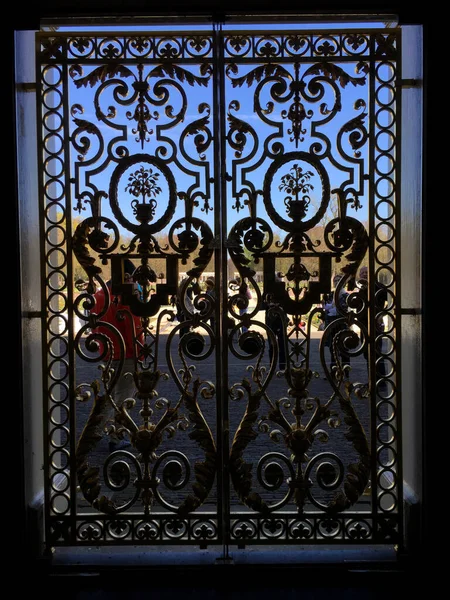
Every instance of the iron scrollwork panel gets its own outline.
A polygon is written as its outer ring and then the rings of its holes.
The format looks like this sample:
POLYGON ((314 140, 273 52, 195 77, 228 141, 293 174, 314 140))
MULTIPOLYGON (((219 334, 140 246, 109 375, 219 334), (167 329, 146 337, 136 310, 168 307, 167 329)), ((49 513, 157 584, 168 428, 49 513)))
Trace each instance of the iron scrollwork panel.
POLYGON ((43 249, 44 279, 48 316, 45 320, 47 364, 44 391, 47 402, 47 540, 53 545, 105 543, 215 544, 223 540, 222 522, 229 520, 230 544, 267 543, 396 541, 400 534, 400 465, 396 371, 398 336, 395 318, 398 202, 397 177, 397 93, 399 32, 374 31, 331 34, 298 32, 270 34, 226 32, 220 45, 210 33, 107 35, 50 33, 37 35, 43 249), (215 382, 218 347, 229 351, 226 400, 215 382), (229 252, 228 273, 214 273, 214 251, 229 252), (229 455, 219 454, 223 426, 228 417, 232 431, 229 455), (227 307, 220 306, 219 279, 228 283, 227 307), (216 238, 226 206, 228 239, 216 238), (217 473, 218 464, 230 473, 229 490, 217 473), (227 179, 226 197, 221 199, 218 182, 227 179), (223 143, 227 163, 216 162, 223 143), (218 418, 217 402, 229 410, 218 418), (220 320, 225 336, 217 337, 220 320))
POLYGON ((230 420, 234 425, 229 458, 233 498, 230 527, 232 543, 289 543, 327 541, 354 542, 397 539, 400 527, 398 438, 396 433, 398 398, 395 394, 395 281, 396 147, 396 96, 392 87, 397 71, 398 37, 384 33, 229 33, 225 43, 226 108, 227 112, 228 232, 230 292, 228 306, 235 323, 229 334, 229 354, 243 366, 229 371, 230 420))
POLYGON ((212 40, 210 34, 113 36, 85 34, 38 35, 38 67, 41 79, 41 116, 44 134, 41 147, 43 159, 43 224, 48 233, 45 252, 64 256, 58 268, 47 260, 46 289, 58 284, 57 320, 63 325, 48 331, 47 348, 57 366, 48 371, 51 461, 47 466, 49 482, 62 475, 66 483, 63 495, 49 484, 48 538, 53 544, 82 543, 204 543, 220 540, 216 495, 217 447, 216 443, 215 300, 203 281, 214 260, 214 154, 212 115, 214 81, 212 40), (64 425, 54 416, 66 414, 64 425))

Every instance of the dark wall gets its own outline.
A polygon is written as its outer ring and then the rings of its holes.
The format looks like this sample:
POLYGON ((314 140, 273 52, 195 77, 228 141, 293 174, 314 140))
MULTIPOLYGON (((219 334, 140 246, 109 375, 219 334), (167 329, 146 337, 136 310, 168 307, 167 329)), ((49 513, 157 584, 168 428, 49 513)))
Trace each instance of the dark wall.
MULTIPOLYGON (((5 398, 14 399, 9 404, 8 422, 13 424, 10 435, 10 452, 7 467, 11 472, 8 487, 8 504, 14 507, 18 518, 10 521, 20 555, 26 548, 25 511, 23 496, 21 458, 23 439, 21 433, 22 411, 20 397, 21 354, 20 349, 20 316, 17 205, 15 195, 14 123, 13 82, 13 38, 15 29, 38 29, 42 19, 78 17, 119 17, 123 21, 132 16, 160 15, 195 17, 213 12, 217 17, 226 13, 264 13, 275 7, 279 19, 287 19, 294 10, 292 1, 284 0, 269 3, 247 0, 222 2, 201 0, 156 2, 147 0, 44 0, 40 2, 35 0, 32 4, 8 3, 7 34, 4 38, 10 58, 4 64, 3 75, 11 83, 2 94, 6 99, 3 125, 6 129, 6 141, 3 137, 3 157, 2 162, 3 180, 7 187, 3 189, 3 198, 11 224, 5 245, 10 254, 6 254, 8 290, 13 290, 12 301, 8 306, 9 331, 12 331, 13 352, 8 348, 8 356, 12 360, 11 367, 18 375, 9 377, 5 392, 5 398), (260 9, 267 6, 265 11, 260 9)), ((295 4, 295 12, 313 15, 342 12, 349 18, 363 11, 369 14, 397 14, 401 24, 423 24, 425 28, 425 53, 428 58, 429 27, 436 14, 431 15, 430 2, 426 13, 423 3, 347 1, 343 3, 330 1, 299 1, 295 4)), ((425 377, 425 393, 431 397, 431 377, 427 376, 435 362, 431 328, 426 328, 425 377)), ((429 240, 431 236, 431 224, 425 220, 424 238, 426 242, 425 276, 434 263, 433 248, 429 240)), ((425 217, 427 217, 427 189, 437 171, 436 162, 426 159, 425 217)), ((431 530, 426 513, 430 495, 425 494, 425 511, 424 548, 430 542, 431 530)), ((431 103, 433 87, 427 83, 432 69, 426 65, 426 107, 431 103)), ((431 430, 431 409, 425 409, 426 432, 431 430)), ((425 467, 430 466, 428 436, 425 445, 425 467)), ((425 139, 426 143, 433 130, 431 117, 427 117, 428 123, 425 139)), ((429 322, 425 314, 425 326, 429 322)), ((426 486, 430 481, 430 475, 426 480, 426 486)))
POLYGON ((230 1, 226 2, 198 0, 157 2, 146 0, 43 0, 39 2, 27 3, 26 10, 21 2, 9 8, 11 13, 9 20, 16 28, 35 28, 40 19, 52 18, 93 16, 102 17, 110 16, 131 17, 135 15, 179 15, 194 16, 214 13, 215 15, 236 13, 242 15, 247 13, 258 14, 276 13, 280 18, 286 18, 291 14, 305 13, 313 15, 324 14, 345 14, 347 19, 364 12, 375 14, 397 14, 403 24, 410 23, 423 23, 427 16, 422 3, 355 1, 338 2, 334 1, 306 1, 278 0, 272 3, 255 0, 230 1))

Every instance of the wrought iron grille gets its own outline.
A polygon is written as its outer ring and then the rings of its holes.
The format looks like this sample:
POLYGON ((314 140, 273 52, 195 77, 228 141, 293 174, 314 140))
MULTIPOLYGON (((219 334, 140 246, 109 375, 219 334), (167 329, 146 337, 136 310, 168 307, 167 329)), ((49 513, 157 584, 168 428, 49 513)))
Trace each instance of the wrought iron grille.
POLYGON ((37 38, 38 109, 44 316, 46 472, 46 538, 49 545, 156 544, 225 544, 396 543, 401 539, 401 467, 398 382, 399 338, 396 316, 399 202, 399 30, 338 31, 224 31, 215 27, 210 31, 121 33, 38 33, 37 38))

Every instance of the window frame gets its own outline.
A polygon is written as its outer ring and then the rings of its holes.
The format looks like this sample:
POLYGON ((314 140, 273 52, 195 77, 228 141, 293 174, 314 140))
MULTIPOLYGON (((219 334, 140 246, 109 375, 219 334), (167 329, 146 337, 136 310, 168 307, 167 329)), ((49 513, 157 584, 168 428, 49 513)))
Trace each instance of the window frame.
MULTIPOLYGON (((30 495, 25 493, 26 487, 25 483, 27 474, 29 475, 29 465, 26 465, 26 459, 24 455, 23 447, 26 446, 25 431, 23 431, 23 438, 20 443, 20 454, 23 458, 23 473, 26 477, 22 479, 22 486, 21 488, 24 492, 25 501, 22 505, 27 516, 24 520, 25 527, 22 534, 28 539, 30 534, 30 529, 36 529, 36 523, 40 518, 32 506, 33 502, 30 502, 30 495)), ((18 320, 23 324, 24 315, 23 294, 22 296, 23 282, 18 277, 17 288, 18 297, 21 301, 17 304, 20 308, 20 312, 18 320)), ((412 486, 412 497, 419 496, 419 503, 422 508, 423 500, 422 484, 419 480, 416 485, 419 489, 415 490, 412 486)), ((21 257, 19 233, 17 230, 17 240, 16 244, 17 250, 17 273, 23 272, 20 262, 21 257)), ((22 371, 25 365, 24 357, 22 352, 23 348, 19 348, 18 356, 18 360, 20 371, 22 371)), ((19 230, 20 224, 20 218, 19 211, 16 210, 14 219, 19 230)), ((21 172, 19 169, 16 174, 16 179, 20 188, 21 176, 21 172)), ((22 406, 20 423, 24 420, 26 411, 22 406)), ((14 143, 20 146, 20 142, 17 142, 16 133, 14 129, 14 143)), ((22 336, 23 330, 23 326, 19 325, 20 339, 22 336)), ((35 548, 40 545, 39 541, 35 541, 35 548)), ((35 540, 40 538, 34 531, 35 540)), ((415 160, 421 163, 422 156, 415 160)), ((16 171, 17 166, 14 159, 14 170, 16 171)), ((40 494, 34 494, 35 501, 40 494)), ((423 232, 417 235, 423 235, 423 232)), ((30 318, 28 315, 24 318, 30 318)), ((421 395, 423 400, 424 394, 421 395)), ((20 189, 18 194, 20 197, 20 189)), ((417 520, 416 516, 413 520, 417 520)), ((33 313, 33 310, 28 311, 33 313)))

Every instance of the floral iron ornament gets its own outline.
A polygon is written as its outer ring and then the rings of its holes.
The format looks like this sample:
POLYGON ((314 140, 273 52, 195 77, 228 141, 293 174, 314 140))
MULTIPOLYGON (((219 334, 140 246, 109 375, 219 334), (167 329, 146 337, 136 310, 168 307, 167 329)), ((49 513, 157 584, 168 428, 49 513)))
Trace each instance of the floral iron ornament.
MULTIPOLYGON (((273 402, 267 392, 268 384, 274 372, 274 364, 270 367, 269 375, 265 375, 263 366, 253 369, 252 383, 245 378, 238 388, 232 390, 232 396, 239 398, 247 396, 247 408, 234 437, 230 453, 230 474, 235 489, 242 502, 250 508, 265 515, 277 510, 293 499, 299 513, 303 513, 307 498, 323 511, 333 514, 350 508, 363 493, 367 486, 370 476, 370 448, 363 428, 353 407, 351 396, 358 388, 343 378, 344 371, 341 363, 332 383, 333 393, 330 399, 325 402, 309 395, 308 385, 316 374, 308 368, 308 360, 303 367, 292 366, 284 372, 289 385, 288 397, 273 402), (291 454, 289 461, 282 453, 268 452, 260 461, 257 472, 258 481, 265 487, 274 491, 286 483, 287 491, 280 502, 269 504, 253 487, 252 464, 245 462, 244 451, 261 433, 269 433, 272 442, 283 443, 291 454), (353 446, 359 457, 359 461, 348 465, 346 472, 343 464, 334 453, 318 453, 310 459, 316 440, 323 442, 328 441, 328 433, 320 426, 328 424, 329 428, 336 428, 341 424, 333 407, 334 402, 338 402, 348 428, 344 436, 353 446), (311 491, 312 485, 311 474, 316 467, 318 480, 323 489, 336 490, 331 500, 326 503, 315 498, 311 491), (292 407, 293 422, 289 420, 284 411, 292 407), (288 470, 289 476, 285 479, 279 461, 288 470), (266 405, 268 411, 265 416, 261 416, 262 403, 266 405), (337 467, 330 464, 330 460, 337 462, 337 467), (271 466, 262 467, 263 461, 271 466), (279 462, 268 462, 274 458, 279 462)), ((267 331, 268 337, 274 336, 271 331, 267 331)))
POLYGON ((232 87, 240 87, 246 84, 250 87, 255 81, 259 82, 254 98, 254 110, 263 120, 274 111, 274 102, 282 104, 291 102, 288 109, 281 111, 282 118, 290 121, 291 126, 287 131, 291 136, 290 141, 294 142, 297 149, 300 142, 304 140, 303 136, 306 132, 304 121, 313 117, 313 110, 306 110, 305 103, 317 103, 323 96, 324 82, 333 89, 335 97, 334 105, 329 109, 323 102, 319 107, 320 115, 329 117, 342 109, 340 88, 345 88, 349 83, 356 87, 365 85, 368 66, 362 62, 358 67, 358 71, 365 73, 358 77, 351 76, 340 66, 330 62, 322 62, 306 68, 300 78, 301 64, 294 62, 294 75, 282 65, 269 62, 267 64, 259 66, 240 77, 231 77, 237 73, 238 68, 234 63, 230 63, 227 68, 227 76, 231 79, 232 87), (264 85, 271 85, 270 92, 272 100, 266 104, 264 109, 261 103, 262 89, 264 85))
MULTIPOLYGON (((182 517, 199 507, 209 495, 216 474, 216 450, 213 436, 201 412, 198 399, 209 397, 214 393, 214 385, 193 379, 186 357, 196 358, 196 347, 189 335, 180 340, 178 350, 184 369, 182 380, 171 360, 167 359, 169 372, 180 391, 176 400, 159 397, 158 386, 170 376, 160 370, 159 350, 162 320, 175 322, 175 311, 164 307, 174 305, 178 291, 178 264, 195 252, 196 256, 187 274, 190 279, 200 277, 210 260, 213 251, 210 245, 213 235, 208 225, 200 219, 194 218, 186 200, 186 217, 173 222, 169 232, 169 245, 161 247, 154 235, 172 219, 178 197, 173 176, 164 162, 150 155, 139 154, 121 159, 111 178, 109 200, 117 220, 135 234, 125 254, 115 254, 120 238, 118 229, 113 222, 95 212, 77 226, 73 238, 73 251, 89 278, 76 302, 76 311, 80 319, 85 321, 75 338, 75 350, 84 361, 100 362, 101 380, 79 385, 76 391, 77 400, 87 401, 93 398, 93 404, 76 450, 77 472, 80 490, 87 501, 96 509, 107 514, 123 513, 140 500, 146 514, 150 513, 155 502, 182 517), (118 450, 109 455, 103 466, 103 481, 112 491, 131 490, 131 497, 126 503, 101 494, 101 470, 90 461, 112 415, 114 423, 109 431, 129 440, 133 451, 118 450), (125 354, 124 340, 115 324, 103 319, 109 307, 119 299, 124 308, 117 311, 117 319, 127 321, 132 331, 134 370, 124 374, 125 354), (176 449, 161 451, 163 440, 188 429, 188 435, 204 453, 205 460, 196 462, 192 470, 188 458, 176 449), (133 203, 139 225, 131 224, 122 213, 118 189, 122 177, 127 177, 127 184, 121 188, 136 198, 133 203), (162 191, 159 181, 161 173, 169 191, 169 201, 162 216, 155 223, 156 198, 162 191), (161 482, 167 490, 175 491, 192 484, 192 493, 186 493, 184 500, 176 506, 168 502, 161 491, 161 482), (132 377, 135 387, 134 397, 115 398, 118 381, 124 377, 132 377), (134 286, 123 279, 123 262, 125 257, 141 260, 129 278, 142 289, 138 298, 134 286), (103 264, 111 263, 111 286, 106 285, 101 277, 103 270, 89 250, 101 256, 103 264), (98 312, 94 296, 97 283, 104 290, 105 306, 98 312), (156 272, 151 266, 156 260, 165 262, 165 273, 159 276, 167 282, 158 284, 156 272), (113 348, 118 349, 118 359, 112 360, 113 348), (111 230, 112 236, 102 231, 100 225, 111 230), (140 408, 138 419, 133 410, 137 404, 140 408), (82 354, 82 343, 91 355, 82 354), (156 317, 156 325, 149 324, 151 316, 156 317), (158 411, 165 411, 158 419, 158 411)), ((207 314, 197 314, 191 324, 199 328, 212 312, 211 303, 206 300, 207 314)), ((171 346, 181 327, 179 322, 174 328, 166 345, 171 346)), ((207 334, 213 337, 213 332, 207 325, 203 325, 207 334)), ((194 342, 199 338, 201 347, 203 338, 197 333, 194 342)))
MULTIPOLYGON (((88 401, 93 396, 93 404, 76 449, 77 474, 81 492, 87 501, 97 510, 112 515, 126 511, 139 499, 143 504, 145 513, 149 514, 156 499, 163 506, 183 517, 200 506, 208 496, 214 482, 216 471, 216 449, 212 434, 198 404, 199 395, 205 398, 213 396, 213 386, 198 379, 193 381, 191 370, 188 366, 180 348, 180 355, 185 366, 181 380, 171 363, 169 367, 181 393, 175 405, 165 398, 158 398, 157 386, 159 381, 169 377, 158 369, 156 360, 151 361, 147 367, 135 357, 134 373, 123 373, 123 358, 118 365, 113 365, 111 357, 112 340, 116 337, 124 355, 123 341, 114 326, 101 322, 102 314, 91 313, 90 326, 95 329, 97 325, 107 326, 108 333, 93 332, 86 338, 87 349, 95 350, 99 343, 103 346, 102 356, 107 358, 106 363, 101 366, 101 383, 96 380, 89 385, 82 384, 77 387, 76 394, 79 401, 88 401), (186 485, 189 479, 190 469, 188 458, 179 451, 169 449, 158 455, 158 449, 162 443, 164 436, 173 437, 177 431, 184 431, 191 426, 190 438, 196 441, 205 454, 205 460, 194 464, 195 479, 192 485, 192 491, 178 507, 167 502, 159 491, 160 481, 159 472, 161 468, 164 482, 169 489, 177 489, 186 485), (115 423, 109 428, 120 438, 127 437, 137 454, 124 450, 117 450, 108 457, 103 468, 105 483, 112 489, 134 488, 131 500, 121 504, 101 494, 100 469, 90 463, 90 455, 103 437, 112 411, 115 423), (121 376, 133 378, 136 389, 135 398, 123 398, 118 404, 113 397, 115 387, 121 376), (141 424, 130 414, 137 401, 140 405, 141 424), (155 410, 165 410, 159 419, 155 419, 155 410), (187 412, 187 417, 181 412, 183 405, 187 412), (163 460, 170 459, 163 468, 163 460), (105 392, 100 393, 102 385, 105 392)), ((174 319, 174 311, 164 310, 158 317, 157 332, 163 318, 174 319)), ((122 317, 130 321, 136 345, 139 345, 130 311, 123 311, 122 317)))
POLYGON ((135 199, 131 204, 135 215, 140 223, 149 223, 154 217, 157 204, 155 197, 162 192, 161 188, 157 184, 160 173, 154 172, 152 168, 146 169, 142 167, 128 177, 129 184, 124 189, 137 198, 142 195, 142 203, 135 199), (146 204, 146 197, 150 198, 146 204))
MULTIPOLYGON (((359 209, 360 203, 351 194, 335 189, 339 202, 339 217, 331 221, 324 231, 327 251, 320 251, 305 232, 317 222, 317 213, 304 223, 310 199, 312 170, 303 168, 300 162, 294 162, 289 172, 280 176, 278 189, 288 194, 284 201, 291 221, 279 220, 289 230, 286 239, 278 244, 279 252, 266 252, 273 238, 269 224, 259 219, 248 217, 238 222, 231 231, 232 246, 229 252, 242 278, 248 278, 256 290, 257 306, 244 316, 236 327, 243 325, 248 329, 239 341, 239 347, 257 362, 251 368, 253 381, 246 379, 230 388, 230 396, 238 399, 246 397, 247 407, 233 441, 230 454, 230 473, 235 490, 243 503, 266 516, 293 500, 299 513, 304 513, 306 500, 330 515, 345 510, 355 504, 369 483, 371 455, 364 429, 353 406, 353 396, 359 394, 361 386, 346 380, 347 369, 340 357, 341 350, 357 355, 361 354, 368 338, 359 316, 366 307, 355 285, 355 275, 368 249, 368 237, 364 226, 354 218, 347 215, 347 204, 359 209), (340 262, 344 256, 343 276, 336 294, 346 284, 350 291, 348 307, 339 312, 340 331, 336 336, 331 329, 324 331, 321 352, 322 366, 332 389, 331 397, 325 401, 310 395, 309 386, 317 374, 310 369, 312 321, 323 309, 313 307, 320 302, 320 294, 328 292, 331 278, 331 257, 340 262), (261 433, 268 433, 275 443, 282 443, 290 453, 290 460, 279 452, 268 452, 260 460, 256 473, 259 485, 272 491, 286 489, 284 497, 277 502, 268 503, 254 487, 252 465, 244 459, 244 451, 261 433), (329 452, 316 453, 316 441, 325 442, 330 438, 323 425, 333 429, 340 426, 336 403, 348 428, 344 435, 358 455, 358 461, 345 466, 338 456, 329 452), (287 365, 278 372, 288 382, 288 396, 275 401, 270 398, 269 385, 278 365, 279 344, 283 344, 287 365), (295 283, 294 294, 290 296, 284 284, 275 277, 276 257, 293 260, 285 278, 295 283), (277 315, 286 331, 288 318, 292 321, 294 333, 280 341, 267 324, 269 314, 277 315), (261 295, 253 279, 255 272, 250 267, 249 253, 255 261, 263 263, 264 289, 270 291, 261 295), (319 263, 318 281, 313 282, 301 260, 305 256, 316 256, 319 263), (337 367, 331 373, 326 364, 323 346, 329 336, 337 359, 337 367), (252 326, 265 329, 268 344, 274 349, 268 373, 262 363, 266 341, 252 326), (316 498, 313 492, 313 472, 322 490, 333 495, 325 501, 316 498), (267 305, 265 323, 255 320, 265 298, 267 305), (361 328, 361 340, 351 327, 356 325, 361 328), (303 280, 310 286, 300 293, 299 287, 303 280), (294 418, 290 419, 286 412, 290 407, 294 418), (300 330, 304 318, 306 331, 300 330), (265 405, 268 412, 262 414, 265 405)), ((328 180, 317 159, 305 153, 292 153, 275 161, 267 180, 269 184, 278 168, 296 157, 313 167, 319 173, 324 191, 319 214, 325 210, 330 196, 328 180)), ((267 184, 266 189, 266 205, 275 212, 267 184)))
POLYGON ((303 219, 306 215, 307 209, 310 202, 310 198, 307 192, 314 189, 314 186, 308 182, 313 175, 312 171, 303 172, 302 167, 295 163, 289 173, 281 177, 281 183, 278 188, 289 194, 285 199, 284 202, 288 210, 288 216, 292 219, 303 219), (304 196, 300 197, 301 193, 304 196))
MULTIPOLYGON (((132 132, 137 135, 136 141, 139 141, 143 150, 145 143, 149 142, 153 130, 148 127, 149 121, 160 119, 159 111, 152 112, 150 106, 161 106, 165 104, 169 95, 165 86, 169 84, 178 90, 184 101, 179 114, 173 115, 171 106, 166 108, 166 115, 173 118, 174 122, 183 121, 187 108, 183 88, 176 82, 186 83, 192 86, 207 86, 211 73, 211 67, 207 64, 202 65, 202 76, 196 76, 186 69, 170 61, 154 66, 144 77, 144 64, 137 64, 138 76, 129 68, 116 62, 98 67, 83 77, 83 68, 76 64, 71 66, 70 73, 77 88, 88 87, 94 87, 100 83, 100 91, 111 85, 118 85, 117 101, 124 106, 136 105, 134 111, 127 111, 127 119, 136 123, 136 127, 132 132), (116 79, 117 75, 126 80, 130 78, 134 80, 131 85, 134 91, 128 99, 124 82, 116 79), (150 82, 156 77, 157 81, 152 87, 150 82)), ((116 117, 116 108, 110 107, 107 114, 103 113, 97 101, 96 111, 100 119, 106 122, 116 117)))

